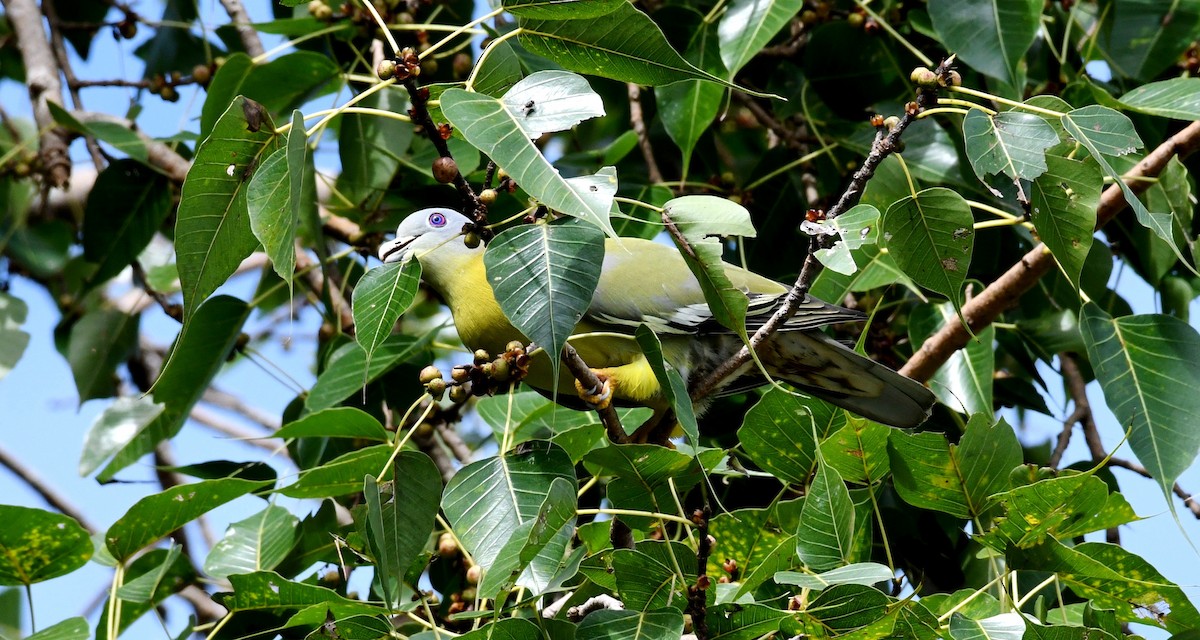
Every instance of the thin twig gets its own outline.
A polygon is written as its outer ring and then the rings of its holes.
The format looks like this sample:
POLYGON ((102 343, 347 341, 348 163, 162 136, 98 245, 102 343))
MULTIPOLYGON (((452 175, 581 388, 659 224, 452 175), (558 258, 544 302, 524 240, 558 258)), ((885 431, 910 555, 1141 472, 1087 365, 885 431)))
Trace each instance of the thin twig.
POLYGON ((351 306, 338 288, 326 285, 326 281, 321 270, 316 268, 316 263, 308 256, 307 252, 297 250, 296 255, 296 272, 301 273, 312 290, 319 296, 327 289, 332 310, 337 315, 340 322, 342 331, 352 335, 354 328, 354 321, 351 306))
MULTIPOLYGON (((1001 313, 1017 303, 1018 299, 1035 285, 1041 277, 1054 268, 1054 257, 1043 244, 1038 244, 1015 264, 962 307, 961 314, 974 334, 981 331, 993 322, 1001 313)), ((1185 158, 1200 147, 1200 122, 1194 122, 1156 148, 1124 176, 1126 183, 1135 195, 1144 191, 1153 183, 1144 179, 1158 176, 1173 157, 1185 158)), ((899 372, 919 381, 926 381, 955 352, 967 344, 971 336, 961 322, 950 322, 925 341, 920 348, 899 372)), ((1119 185, 1111 185, 1103 192, 1097 212, 1097 228, 1101 227, 1128 206, 1119 185)))
POLYGON ((239 397, 213 387, 208 387, 201 398, 203 402, 237 413, 268 430, 275 431, 281 427, 279 419, 255 407, 248 405, 239 397))
POLYGON ((35 121, 40 132, 39 154, 41 165, 40 169, 50 187, 65 188, 68 184, 71 171, 71 164, 68 152, 69 134, 55 122, 48 105, 51 101, 63 107, 63 100, 58 65, 44 30, 41 12, 34 0, 4 0, 6 15, 17 38, 17 42, 24 64, 24 72, 35 121))
POLYGON ((184 182, 190 167, 191 163, 167 145, 152 138, 137 130, 136 126, 128 120, 103 113, 79 111, 74 111, 70 114, 84 124, 99 122, 113 123, 135 132, 145 145, 150 166, 157 168, 174 181, 180 183, 184 182))
MULTIPOLYGON (((693 387, 690 393, 693 400, 705 397, 718 388, 722 382, 743 368, 750 360, 750 349, 757 351, 795 314, 799 307, 807 298, 807 293, 813 280, 823 267, 815 257, 815 251, 821 244, 821 240, 814 236, 810 241, 808 250, 798 277, 780 305, 764 325, 758 329, 751 338, 748 346, 744 346, 733 356, 714 369, 711 373, 693 387)), ((916 102, 906 105, 905 113, 891 130, 879 129, 870 152, 837 201, 826 213, 827 219, 834 219, 855 204, 861 196, 867 183, 885 158, 898 150, 902 134, 915 120, 922 109, 930 108, 937 103, 937 90, 930 88, 919 88, 916 102)), ((943 78, 950 70, 949 65, 944 61, 934 73, 943 78)))
POLYGON ((43 500, 58 511, 74 519, 90 533, 95 533, 99 530, 86 518, 80 510, 55 489, 47 483, 32 469, 26 466, 1 445, 0 447, 0 465, 7 468, 33 490, 41 496, 43 500))
POLYGON ((654 157, 653 149, 647 132, 640 100, 640 87, 634 83, 627 83, 631 126, 637 138, 638 144, 647 167, 647 176, 652 184, 660 183, 664 180, 661 172, 654 157))
MULTIPOLYGON (((418 87, 415 78, 410 77, 402 83, 409 94, 412 107, 410 114, 412 121, 420 126, 433 144, 440 157, 452 158, 446 141, 433 121, 427 107, 429 93, 428 89, 418 87)), ((479 199, 460 171, 456 171, 453 182, 460 194, 463 205, 463 213, 477 222, 480 228, 478 232, 487 240, 486 219, 487 208, 479 199)))
MULTIPOLYGON (((593 370, 589 368, 572 346, 568 343, 562 348, 561 359, 584 389, 589 389, 598 391, 603 388, 603 383, 593 370)), ((627 442, 627 437, 614 407, 610 402, 603 407, 596 410, 605 427, 608 438, 611 442, 620 444, 627 442)))

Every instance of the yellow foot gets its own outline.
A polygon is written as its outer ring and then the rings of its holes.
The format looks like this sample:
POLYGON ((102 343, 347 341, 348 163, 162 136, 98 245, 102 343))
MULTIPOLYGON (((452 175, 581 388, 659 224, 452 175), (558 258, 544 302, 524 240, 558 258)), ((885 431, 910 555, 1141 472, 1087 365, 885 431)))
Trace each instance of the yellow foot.
POLYGON ((611 405, 612 393, 615 383, 605 375, 595 372, 601 383, 599 388, 594 388, 587 390, 584 389, 582 384, 576 379, 575 386, 580 398, 592 409, 605 409, 611 405))

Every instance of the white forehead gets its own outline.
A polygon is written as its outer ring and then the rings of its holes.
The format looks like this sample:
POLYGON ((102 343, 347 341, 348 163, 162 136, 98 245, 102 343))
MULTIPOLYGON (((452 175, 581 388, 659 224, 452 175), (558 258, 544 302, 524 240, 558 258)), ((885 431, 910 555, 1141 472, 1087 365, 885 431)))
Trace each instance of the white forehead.
POLYGON ((418 236, 428 233, 446 231, 453 234, 461 232, 463 225, 471 222, 468 218, 460 213, 448 208, 428 208, 413 213, 403 220, 397 230, 397 236, 418 236))

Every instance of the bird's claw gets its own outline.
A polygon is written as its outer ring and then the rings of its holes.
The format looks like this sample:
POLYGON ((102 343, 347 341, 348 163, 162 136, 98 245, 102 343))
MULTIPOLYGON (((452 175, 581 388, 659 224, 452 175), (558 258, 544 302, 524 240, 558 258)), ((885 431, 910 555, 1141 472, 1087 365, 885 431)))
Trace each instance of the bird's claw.
POLYGON ((581 400, 593 410, 605 409, 611 405, 612 396, 612 392, 614 384, 608 377, 597 374, 600 384, 598 388, 584 389, 583 384, 578 380, 575 381, 575 386, 581 400))

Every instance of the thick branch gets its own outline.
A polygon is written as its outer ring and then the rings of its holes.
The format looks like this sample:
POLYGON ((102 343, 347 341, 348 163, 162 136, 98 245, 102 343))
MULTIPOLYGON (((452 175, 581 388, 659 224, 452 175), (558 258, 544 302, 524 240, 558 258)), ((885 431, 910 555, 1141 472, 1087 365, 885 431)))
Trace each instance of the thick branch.
POLYGON ((258 34, 251 25, 251 21, 247 12, 239 0, 221 0, 222 5, 229 16, 234 27, 248 55, 252 58, 257 58, 266 53, 258 34))
MULTIPOLYGON (((602 389, 604 385, 603 381, 586 364, 570 344, 565 344, 561 354, 561 360, 568 368, 583 388, 598 391, 602 389)), ((605 428, 609 440, 619 444, 628 441, 615 409, 610 402, 602 408, 598 408, 597 412, 605 428)))
MULTIPOLYGON (((1014 305, 1020 297, 1034 286, 1041 277, 1054 268, 1054 258, 1043 244, 1038 244, 1006 272, 963 306, 962 315, 973 332, 977 333, 987 327, 1004 311, 1014 305)), ((1200 148, 1200 122, 1194 122, 1160 145, 1125 175, 1127 185, 1136 194, 1146 190, 1152 182, 1144 179, 1158 176, 1173 157, 1184 158, 1200 148)), ((947 324, 923 344, 899 372, 919 381, 926 381, 956 351, 966 345, 971 336, 959 321, 947 324)), ((1119 185, 1111 185, 1103 192, 1097 212, 1097 229, 1128 207, 1119 185)))
POLYGON ((78 120, 83 123, 105 122, 115 124, 134 131, 146 146, 149 164, 159 169, 175 182, 182 183, 185 179, 191 163, 167 145, 151 138, 138 130, 134 124, 125 119, 103 113, 79 111, 75 111, 71 114, 78 120))
POLYGON ((54 55, 43 27, 42 15, 35 0, 4 0, 7 17, 15 33, 25 68, 25 76, 35 121, 41 133, 39 151, 42 171, 49 185, 56 188, 65 188, 69 182, 71 167, 68 151, 69 134, 55 123, 48 105, 51 101, 63 107, 63 101, 59 72, 54 55))

